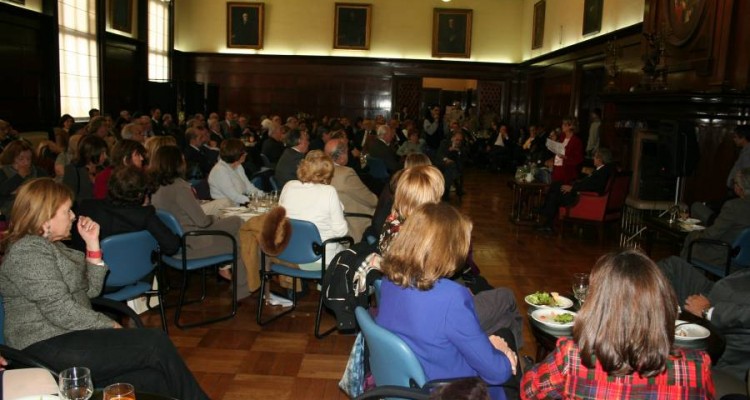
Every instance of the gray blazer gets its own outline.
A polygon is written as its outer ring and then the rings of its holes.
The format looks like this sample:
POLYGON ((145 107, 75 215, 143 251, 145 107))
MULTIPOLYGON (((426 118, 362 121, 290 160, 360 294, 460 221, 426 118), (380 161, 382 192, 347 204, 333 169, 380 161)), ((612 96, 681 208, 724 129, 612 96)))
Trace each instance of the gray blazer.
POLYGON ((0 292, 3 296, 5 313, 4 330, 5 339, 11 347, 22 349, 32 344, 73 331, 112 328, 115 323, 103 314, 93 311, 89 299, 100 295, 108 268, 104 266, 85 263, 83 252, 70 249, 58 242, 52 243, 42 237, 34 235, 28 235, 10 246, 0 267, 0 292))
MULTIPOLYGON (((713 225, 702 231, 695 231, 690 233, 686 238, 681 256, 687 260, 687 251, 689 243, 698 238, 705 238, 722 240, 731 244, 739 235, 743 229, 750 227, 750 197, 731 200, 725 203, 715 221, 713 225)), ((693 257, 712 264, 722 265, 726 258, 726 250, 718 246, 711 246, 700 244, 695 244, 693 251, 693 257)))

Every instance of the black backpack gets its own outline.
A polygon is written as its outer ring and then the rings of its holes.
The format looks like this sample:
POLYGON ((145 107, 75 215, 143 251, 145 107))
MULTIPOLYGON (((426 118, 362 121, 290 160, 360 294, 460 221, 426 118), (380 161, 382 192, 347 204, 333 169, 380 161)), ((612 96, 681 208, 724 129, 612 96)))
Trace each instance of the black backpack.
POLYGON ((368 307, 370 288, 374 281, 381 278, 382 274, 379 268, 379 255, 372 251, 372 247, 365 242, 361 242, 337 254, 327 268, 322 283, 323 304, 333 311, 336 317, 338 331, 353 330, 357 327, 354 310, 357 306, 368 307))

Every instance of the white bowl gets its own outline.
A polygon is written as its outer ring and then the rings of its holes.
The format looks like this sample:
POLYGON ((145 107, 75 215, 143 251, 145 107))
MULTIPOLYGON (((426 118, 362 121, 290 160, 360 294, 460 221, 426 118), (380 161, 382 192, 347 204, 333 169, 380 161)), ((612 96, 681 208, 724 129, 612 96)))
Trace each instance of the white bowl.
POLYGON ((538 322, 548 327, 560 329, 569 328, 574 325, 576 313, 575 312, 558 309, 553 309, 547 308, 545 309, 537 309, 531 313, 531 317, 538 322), (567 323, 559 323, 554 321, 554 317, 561 314, 567 314, 565 313, 574 315, 574 321, 567 323))
POLYGON ((675 341, 691 341, 704 339, 710 336, 710 331, 706 328, 700 325, 681 320, 678 320, 674 323, 681 326, 676 327, 675 334, 675 341))
POLYGON ((530 296, 532 295, 527 295, 524 299, 527 304, 537 309, 567 309, 573 306, 574 302, 570 299, 566 297, 562 296, 558 296, 559 304, 554 306, 550 305, 539 305, 535 304, 530 301, 530 296))

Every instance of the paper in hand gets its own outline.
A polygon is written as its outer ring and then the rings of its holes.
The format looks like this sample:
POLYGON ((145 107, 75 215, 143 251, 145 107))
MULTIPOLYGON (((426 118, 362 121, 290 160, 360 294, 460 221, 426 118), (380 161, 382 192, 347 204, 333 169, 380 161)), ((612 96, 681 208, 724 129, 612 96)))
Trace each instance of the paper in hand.
POLYGON ((565 148, 563 143, 554 141, 555 140, 547 139, 546 143, 546 147, 551 151, 557 155, 565 155, 565 148))

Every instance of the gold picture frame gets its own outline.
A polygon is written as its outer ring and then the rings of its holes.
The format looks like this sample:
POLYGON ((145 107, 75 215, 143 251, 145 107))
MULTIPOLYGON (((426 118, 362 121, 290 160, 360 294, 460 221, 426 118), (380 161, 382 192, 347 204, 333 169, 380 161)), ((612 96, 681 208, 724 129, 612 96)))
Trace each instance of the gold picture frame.
POLYGON ((133 26, 132 22, 133 6, 133 0, 110 0, 110 27, 115 30, 129 34, 132 34, 133 26))
POLYGON ((264 3, 238 2, 229 2, 227 5, 227 48, 263 49, 264 17, 264 3))
POLYGON ((541 0, 534 4, 533 24, 532 37, 532 50, 537 49, 543 47, 546 4, 545 0, 541 0))
POLYGON ((370 50, 372 4, 335 3, 335 17, 334 38, 333 49, 370 50))
POLYGON ((433 29, 432 52, 432 57, 446 57, 469 58, 471 53, 471 45, 472 23, 473 11, 470 9, 449 9, 435 8, 433 15, 433 29))

